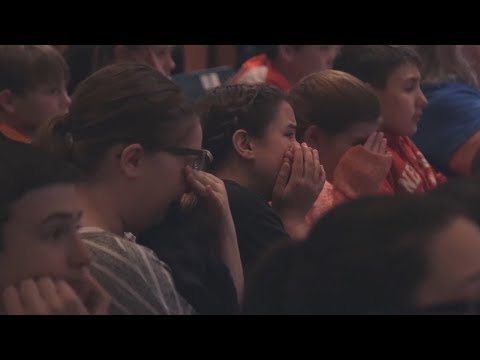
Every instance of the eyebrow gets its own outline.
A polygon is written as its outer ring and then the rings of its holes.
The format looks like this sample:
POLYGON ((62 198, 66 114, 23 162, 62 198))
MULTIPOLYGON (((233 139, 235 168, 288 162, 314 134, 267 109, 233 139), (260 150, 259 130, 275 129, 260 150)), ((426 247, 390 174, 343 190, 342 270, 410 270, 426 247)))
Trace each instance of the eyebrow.
POLYGON ((73 220, 77 221, 81 219, 81 218, 83 214, 81 211, 75 214, 74 214, 66 212, 56 212, 51 214, 46 218, 42 221, 42 224, 46 224, 53 221, 58 220, 73 220))
POLYGON ((419 82, 421 78, 416 76, 412 76, 408 77, 405 81, 406 82, 419 82))

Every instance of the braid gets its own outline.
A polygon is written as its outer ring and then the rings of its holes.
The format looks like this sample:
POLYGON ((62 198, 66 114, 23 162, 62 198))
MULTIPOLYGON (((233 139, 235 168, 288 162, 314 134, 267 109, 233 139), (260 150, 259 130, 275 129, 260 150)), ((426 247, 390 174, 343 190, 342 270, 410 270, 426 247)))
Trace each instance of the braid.
POLYGON ((213 90, 202 99, 199 105, 199 113, 202 121, 203 131, 203 147, 211 152, 215 158, 210 168, 215 171, 226 159, 232 149, 232 136, 238 129, 243 129, 254 137, 262 136, 266 127, 274 117, 280 103, 285 97, 279 90, 263 84, 257 85, 236 84, 217 88, 213 90))

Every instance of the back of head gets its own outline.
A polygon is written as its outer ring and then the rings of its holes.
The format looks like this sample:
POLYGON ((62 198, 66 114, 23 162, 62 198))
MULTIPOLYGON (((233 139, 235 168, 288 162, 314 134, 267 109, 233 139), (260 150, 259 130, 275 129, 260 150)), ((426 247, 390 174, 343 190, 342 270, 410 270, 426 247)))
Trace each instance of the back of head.
POLYGON ((472 219, 476 221, 476 223, 480 225, 480 174, 477 173, 470 177, 450 179, 447 183, 442 184, 429 193, 430 196, 438 197, 446 200, 457 206, 463 206, 468 212, 472 219))
MULTIPOLYGON (((359 199, 336 207, 319 220, 313 229, 308 240, 299 247, 288 259, 289 271, 284 275, 282 288, 276 292, 283 295, 277 302, 276 307, 289 314, 349 314, 396 313, 414 307, 417 287, 428 271, 427 251, 433 237, 440 231, 458 217, 465 216, 463 210, 442 199, 427 197, 401 196, 397 197, 376 197, 359 199)), ((267 283, 251 285, 256 288, 269 287, 267 283)), ((275 258, 270 258, 269 262, 276 262, 275 258)), ((266 303, 266 299, 254 300, 266 303)))
MULTIPOLYGON (((115 48, 119 45, 96 45, 94 51, 93 70, 96 71, 106 66, 113 64, 115 61, 115 48)), ((137 51, 141 49, 145 45, 121 45, 130 51, 137 51)))
POLYGON ((399 66, 407 64, 412 64, 416 66, 420 69, 421 65, 418 55, 411 47, 403 45, 345 45, 335 60, 333 68, 351 74, 376 88, 383 89, 386 85, 389 77, 399 66))
POLYGON ((216 88, 207 94, 200 102, 198 108, 202 123, 203 131, 203 147, 211 152, 214 158, 210 168, 215 170, 222 166, 232 150, 232 137, 236 130, 245 129, 251 137, 261 137, 269 124, 278 112, 281 103, 286 97, 280 90, 264 84, 253 85, 241 84, 235 84, 216 88))
MULTIPOLYGON (((10 141, 0 142, 0 162, 2 165, 2 170, 0 173, 0 228, 8 221, 9 209, 12 203, 19 199, 25 194, 30 191, 55 184, 70 183, 74 183, 80 179, 80 173, 73 167, 53 156, 30 146, 26 144, 10 141)), ((0 248, 1 246, 1 230, 0 232, 0 248)))
POLYGON ((0 45, 0 91, 8 89, 17 94, 21 94, 40 85, 52 84, 56 85, 68 82, 69 73, 68 68, 62 56, 56 49, 49 45, 0 45))
POLYGON ((314 125, 328 134, 333 136, 343 132, 356 123, 366 122, 375 123, 380 115, 380 107, 375 93, 363 82, 351 75, 344 72, 333 70, 326 70, 306 76, 294 86, 289 94, 288 99, 293 108, 297 124, 297 140, 302 142, 305 131, 310 125, 314 125))
POLYGON ((457 81, 461 81, 473 86, 477 85, 476 77, 474 73, 473 69, 465 58, 463 54, 461 45, 414 45, 412 46, 417 52, 421 58, 422 66, 422 73, 424 81, 434 83, 457 81))
POLYGON ((163 146, 171 146, 184 136, 197 121, 193 110, 193 106, 173 82, 150 66, 130 63, 120 63, 108 66, 96 72, 79 84, 73 96, 69 113, 64 117, 55 119, 42 129, 34 144, 70 160, 87 174, 93 173, 106 152, 112 145, 124 143, 139 143, 148 151, 154 151, 163 146))

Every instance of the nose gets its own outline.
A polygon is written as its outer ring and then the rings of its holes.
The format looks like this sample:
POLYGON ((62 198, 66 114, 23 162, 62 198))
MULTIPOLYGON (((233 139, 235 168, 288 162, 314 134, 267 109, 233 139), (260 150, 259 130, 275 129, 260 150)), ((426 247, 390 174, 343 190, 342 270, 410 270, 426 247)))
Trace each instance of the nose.
POLYGON ((417 106, 421 108, 421 109, 425 108, 428 103, 428 101, 421 89, 419 91, 419 95, 417 101, 417 106))
POLYGON ((62 93, 60 102, 61 104, 62 109, 64 109, 66 113, 67 112, 71 103, 71 99, 66 89, 64 89, 62 93))
POLYGON ((72 244, 69 249, 69 262, 72 267, 79 268, 91 266, 90 265, 93 259, 93 256, 91 252, 87 247, 84 241, 76 234, 74 241, 73 239, 72 244))

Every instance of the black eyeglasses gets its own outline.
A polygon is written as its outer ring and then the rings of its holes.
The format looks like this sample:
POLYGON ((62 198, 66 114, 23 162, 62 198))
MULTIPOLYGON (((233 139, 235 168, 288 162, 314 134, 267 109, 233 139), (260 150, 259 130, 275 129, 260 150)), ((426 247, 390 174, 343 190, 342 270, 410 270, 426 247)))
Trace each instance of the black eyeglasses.
POLYGON ((211 164, 213 160, 213 156, 210 151, 206 150, 199 150, 186 148, 170 147, 162 147, 161 150, 175 155, 184 156, 192 156, 193 160, 191 165, 193 169, 200 170, 204 170, 211 164))

